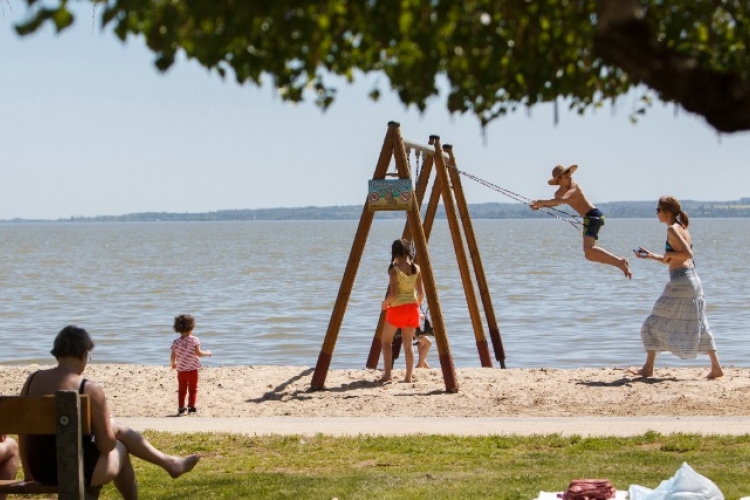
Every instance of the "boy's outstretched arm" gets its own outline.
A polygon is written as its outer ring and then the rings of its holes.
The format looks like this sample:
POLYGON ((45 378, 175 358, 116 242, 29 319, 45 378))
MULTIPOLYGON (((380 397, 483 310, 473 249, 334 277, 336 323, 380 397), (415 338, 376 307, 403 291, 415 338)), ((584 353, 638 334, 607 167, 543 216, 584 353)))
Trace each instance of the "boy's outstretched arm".
POLYGON ((541 200, 532 200, 529 205, 532 210, 538 210, 542 207, 552 207, 560 205, 566 203, 565 199, 559 198, 553 198, 555 199, 541 200))
POLYGON ((583 194, 579 191, 577 183, 572 183, 561 195, 561 191, 566 188, 559 189, 555 194, 555 198, 546 200, 531 200, 530 206, 533 210, 537 210, 541 207, 553 207, 564 204, 576 196, 583 194))

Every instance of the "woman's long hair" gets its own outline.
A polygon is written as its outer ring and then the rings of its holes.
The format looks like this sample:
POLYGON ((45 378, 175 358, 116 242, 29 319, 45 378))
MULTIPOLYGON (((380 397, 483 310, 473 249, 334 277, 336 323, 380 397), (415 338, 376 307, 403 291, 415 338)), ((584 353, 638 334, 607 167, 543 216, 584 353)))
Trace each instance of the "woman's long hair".
POLYGON ((658 206, 664 211, 673 214, 676 221, 682 226, 686 228, 689 226, 689 218, 687 213, 682 210, 679 200, 671 196, 663 196, 659 198, 658 206))
MULTIPOLYGON (((387 271, 389 271, 395 266, 395 262, 397 257, 405 257, 412 261, 413 257, 411 250, 411 245, 407 240, 403 239, 396 239, 392 244, 391 257, 391 261, 387 271)), ((412 273, 416 273, 417 271, 416 265, 411 261, 411 266, 412 273)))

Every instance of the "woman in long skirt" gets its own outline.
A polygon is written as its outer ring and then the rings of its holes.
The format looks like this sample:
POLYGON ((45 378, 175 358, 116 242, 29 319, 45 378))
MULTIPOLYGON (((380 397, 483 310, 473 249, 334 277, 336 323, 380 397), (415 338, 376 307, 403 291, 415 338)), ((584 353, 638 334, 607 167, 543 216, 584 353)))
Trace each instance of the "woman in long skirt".
POLYGON ((641 337, 647 354, 647 358, 642 368, 632 373, 645 377, 653 376, 655 359, 658 352, 668 351, 683 359, 695 359, 698 353, 707 354, 711 362, 711 369, 706 378, 713 379, 723 376, 723 371, 719 362, 713 336, 710 331, 705 311, 705 299, 700 279, 695 270, 693 259, 692 241, 688 228, 689 222, 688 215, 681 208, 679 201, 673 197, 664 196, 659 199, 656 211, 659 221, 667 225, 667 238, 664 255, 655 254, 641 246, 636 252, 637 258, 654 260, 669 266, 670 280, 654 306, 651 314, 644 323, 641 330, 641 337))

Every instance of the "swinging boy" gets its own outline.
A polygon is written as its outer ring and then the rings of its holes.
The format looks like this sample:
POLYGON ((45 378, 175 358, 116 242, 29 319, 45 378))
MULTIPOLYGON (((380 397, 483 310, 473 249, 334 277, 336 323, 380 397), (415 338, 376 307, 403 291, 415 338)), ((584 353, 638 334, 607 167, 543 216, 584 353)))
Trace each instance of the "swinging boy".
POLYGON ((604 214, 592 204, 585 195, 577 182, 573 181, 572 174, 578 169, 577 165, 572 165, 567 168, 561 165, 556 165, 552 172, 552 177, 547 184, 559 186, 552 200, 533 200, 530 204, 531 210, 537 210, 542 207, 554 207, 566 203, 583 217, 583 249, 586 260, 602 263, 616 267, 621 270, 629 280, 632 276, 627 259, 615 256, 606 250, 596 245, 599 231, 605 220, 604 214))

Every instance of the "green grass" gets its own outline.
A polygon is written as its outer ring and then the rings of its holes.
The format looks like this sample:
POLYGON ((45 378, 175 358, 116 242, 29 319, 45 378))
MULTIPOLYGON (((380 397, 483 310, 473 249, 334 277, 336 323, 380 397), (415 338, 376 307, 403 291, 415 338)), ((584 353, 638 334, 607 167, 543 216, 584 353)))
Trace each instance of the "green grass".
MULTIPOLYGON (((467 437, 433 436, 338 438, 324 436, 308 437, 254 437, 224 434, 173 434, 148 432, 147 436, 158 447, 175 454, 201 453, 204 457, 193 472, 174 481, 156 467, 134 458, 142 498, 155 499, 216 498, 349 500, 354 499, 534 499, 540 491, 561 491, 575 478, 607 478, 619 489, 626 490, 631 483, 654 488, 659 482, 672 476, 684 461, 697 471, 716 483, 728 499, 750 495, 750 436, 730 437, 706 437, 695 435, 663 435, 652 433, 632 438, 602 438, 562 437, 558 435, 527 437, 467 437)), ((100 498, 119 498, 113 486, 107 485, 100 498)))

